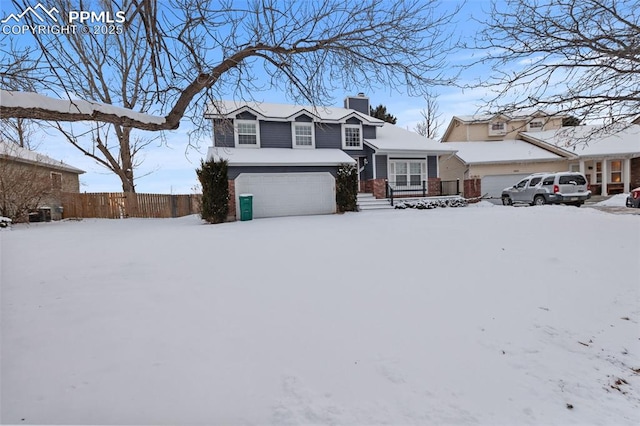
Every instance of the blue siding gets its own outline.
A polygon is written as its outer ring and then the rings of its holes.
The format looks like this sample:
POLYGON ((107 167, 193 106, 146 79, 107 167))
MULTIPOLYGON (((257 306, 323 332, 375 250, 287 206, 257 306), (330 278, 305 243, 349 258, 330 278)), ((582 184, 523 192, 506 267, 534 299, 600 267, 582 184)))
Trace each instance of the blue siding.
POLYGON ((376 171, 376 178, 382 179, 386 179, 388 178, 387 169, 387 156, 385 155, 377 155, 376 158, 376 165, 375 163, 376 171))
POLYGON ((260 121, 259 125, 260 127, 260 146, 263 148, 292 148, 292 137, 291 122, 274 122, 260 121))
POLYGON ((328 172, 335 177, 337 176, 337 166, 229 166, 228 171, 228 178, 232 180, 236 179, 240 173, 293 173, 316 172, 328 172))
POLYGON ((295 118, 296 123, 297 122, 311 122, 313 121, 312 118, 306 115, 301 115, 295 118))
POLYGON ((257 118, 256 116, 246 111, 236 115, 237 120, 238 119, 249 120, 256 120, 257 118))
POLYGON ((214 132, 214 146, 219 147, 234 147, 235 143, 234 141, 233 124, 231 120, 223 120, 217 119, 213 120, 214 132))
POLYGON ((428 178, 434 178, 438 177, 437 175, 438 169, 437 171, 438 160, 437 156, 428 156, 427 159, 427 166, 428 178))
POLYGON ((363 135, 364 139, 376 139, 376 128, 375 126, 363 125, 363 135))
POLYGON ((318 123, 315 127, 315 134, 316 148, 323 148, 342 149, 342 140, 341 125, 337 124, 322 124, 318 123))
POLYGON ((369 115, 370 111, 369 110, 369 99, 365 97, 348 97, 345 101, 345 107, 352 109, 365 114, 369 115))
POLYGON ((350 117, 352 118, 347 119, 346 123, 349 124, 362 124, 362 122, 356 118, 354 117, 350 117))

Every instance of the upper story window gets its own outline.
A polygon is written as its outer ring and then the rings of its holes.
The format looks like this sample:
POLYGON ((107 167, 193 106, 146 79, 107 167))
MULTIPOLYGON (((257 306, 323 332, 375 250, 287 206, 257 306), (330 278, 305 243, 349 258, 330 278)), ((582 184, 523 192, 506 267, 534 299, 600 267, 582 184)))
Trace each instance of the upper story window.
POLYGON ((54 190, 61 190, 62 188, 62 174, 60 173, 52 172, 50 173, 51 179, 51 188, 54 190))
POLYGON ((260 138, 258 120, 244 120, 236 119, 234 127, 235 147, 260 147, 260 138))
POLYGON ((502 135, 506 134, 506 122, 497 121, 495 122, 489 123, 489 135, 502 135))
POLYGON ((543 130, 544 124, 541 120, 534 120, 536 121, 532 121, 527 124, 527 131, 539 131, 543 130))
POLYGON ((362 149, 362 129, 361 125, 355 124, 343 124, 343 149, 362 149))
POLYGON ((296 122, 292 124, 293 136, 293 148, 315 148, 315 141, 313 123, 302 122, 296 122))

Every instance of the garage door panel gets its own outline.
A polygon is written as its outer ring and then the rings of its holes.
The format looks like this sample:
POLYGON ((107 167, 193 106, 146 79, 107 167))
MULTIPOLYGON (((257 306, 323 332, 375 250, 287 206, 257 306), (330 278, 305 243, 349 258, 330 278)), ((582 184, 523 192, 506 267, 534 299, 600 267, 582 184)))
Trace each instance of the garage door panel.
MULTIPOLYGON (((235 181, 236 199, 240 194, 247 193, 253 194, 253 214, 254 218, 296 215, 329 214, 336 212, 335 198, 335 178, 328 172, 309 172, 307 173, 244 173, 239 175, 235 181)), ((237 199, 236 205, 239 209, 239 203, 237 199)), ((240 216, 239 211, 235 213, 240 216)))
POLYGON ((530 173, 526 173, 524 174, 494 175, 488 175, 481 178, 481 189, 482 195, 487 194, 487 196, 494 198, 500 198, 504 188, 514 185, 520 180, 530 175, 530 173))

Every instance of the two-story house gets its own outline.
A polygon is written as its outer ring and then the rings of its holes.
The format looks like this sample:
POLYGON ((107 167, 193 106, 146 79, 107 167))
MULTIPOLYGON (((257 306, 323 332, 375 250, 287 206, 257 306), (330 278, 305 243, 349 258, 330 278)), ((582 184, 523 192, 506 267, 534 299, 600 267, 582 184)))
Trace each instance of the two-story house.
POLYGON ((452 155, 454 151, 436 142, 373 117, 369 115, 369 99, 362 94, 345 99, 344 107, 315 107, 268 103, 221 101, 209 105, 205 117, 213 120, 213 144, 208 153, 208 159, 227 159, 229 164, 230 214, 237 216, 238 196, 242 193, 251 193, 253 197, 253 213, 255 218, 279 216, 334 213, 336 209, 335 190, 335 178, 340 164, 352 164, 358 167, 359 191, 372 193, 376 198, 385 198, 387 184, 397 189, 421 186, 431 195, 439 195, 439 176, 438 157, 444 155, 452 155))
POLYGON ((491 114, 467 116, 455 116, 449 124, 442 139, 442 144, 457 150, 456 155, 441 161, 440 174, 444 180, 458 179, 478 181, 474 187, 478 192, 465 196, 483 195, 499 198, 503 188, 510 186, 529 174, 539 172, 553 172, 566 170, 579 171, 586 175, 595 194, 609 194, 628 190, 640 177, 640 171, 637 165, 640 160, 640 142, 633 125, 615 136, 607 133, 588 139, 588 133, 594 130, 594 126, 562 127, 563 121, 567 116, 538 110, 511 114, 491 114))

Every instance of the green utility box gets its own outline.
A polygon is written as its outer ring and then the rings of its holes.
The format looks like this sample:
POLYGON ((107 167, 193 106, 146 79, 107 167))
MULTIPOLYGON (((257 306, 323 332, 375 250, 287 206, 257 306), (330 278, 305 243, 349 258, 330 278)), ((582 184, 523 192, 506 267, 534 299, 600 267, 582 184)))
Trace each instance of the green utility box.
POLYGON ((253 216, 253 209, 252 204, 253 194, 239 194, 240 216, 240 220, 245 221, 252 220, 253 216))

